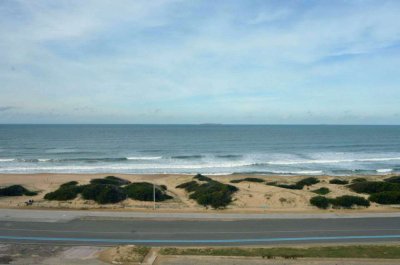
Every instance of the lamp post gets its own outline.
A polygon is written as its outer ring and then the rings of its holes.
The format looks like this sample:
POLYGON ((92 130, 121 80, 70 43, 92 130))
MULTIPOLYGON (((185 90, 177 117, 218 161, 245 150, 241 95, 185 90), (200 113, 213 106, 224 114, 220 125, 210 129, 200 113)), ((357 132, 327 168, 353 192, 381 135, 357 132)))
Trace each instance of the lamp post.
POLYGON ((153 209, 156 210, 156 200, 155 187, 155 183, 153 183, 153 209))

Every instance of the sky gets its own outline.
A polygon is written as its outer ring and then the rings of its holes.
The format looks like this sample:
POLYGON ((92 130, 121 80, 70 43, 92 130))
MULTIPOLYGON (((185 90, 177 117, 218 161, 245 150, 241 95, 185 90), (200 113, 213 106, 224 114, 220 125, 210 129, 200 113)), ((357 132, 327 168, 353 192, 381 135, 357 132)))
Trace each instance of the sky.
POLYGON ((273 1, 233 0, 221 1, 137 0, 56 0, 0 0, 0 123, 140 123, 181 124, 204 123, 271 124, 400 124, 400 1, 336 0, 273 1))

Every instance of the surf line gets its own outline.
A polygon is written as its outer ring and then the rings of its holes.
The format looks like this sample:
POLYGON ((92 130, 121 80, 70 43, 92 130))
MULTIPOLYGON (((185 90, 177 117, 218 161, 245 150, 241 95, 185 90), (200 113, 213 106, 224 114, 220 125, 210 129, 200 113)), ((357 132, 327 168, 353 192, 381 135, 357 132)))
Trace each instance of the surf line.
POLYGON ((299 237, 277 238, 266 238, 244 239, 205 239, 199 240, 193 239, 187 240, 173 239, 169 240, 157 239, 115 239, 93 238, 81 238, 59 237, 47 237, 13 236, 0 236, 0 239, 7 240, 35 241, 54 241, 77 242, 86 242, 109 243, 162 243, 166 244, 171 243, 251 243, 288 241, 310 241, 333 240, 341 240, 364 239, 400 239, 400 235, 377 235, 375 236, 333 236, 311 237, 299 237))

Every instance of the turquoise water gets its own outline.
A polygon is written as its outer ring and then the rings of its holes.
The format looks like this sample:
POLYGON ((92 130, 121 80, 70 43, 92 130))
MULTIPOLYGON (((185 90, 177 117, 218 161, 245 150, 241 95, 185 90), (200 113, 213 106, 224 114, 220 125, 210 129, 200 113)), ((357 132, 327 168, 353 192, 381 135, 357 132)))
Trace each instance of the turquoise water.
POLYGON ((0 173, 37 173, 41 172, 90 173, 106 172, 111 173, 203 173, 207 174, 248 173, 279 174, 286 175, 295 174, 316 175, 320 174, 341 175, 366 174, 386 174, 400 171, 400 126, 310 126, 290 125, 286 126, 270 125, 0 125, 0 173))

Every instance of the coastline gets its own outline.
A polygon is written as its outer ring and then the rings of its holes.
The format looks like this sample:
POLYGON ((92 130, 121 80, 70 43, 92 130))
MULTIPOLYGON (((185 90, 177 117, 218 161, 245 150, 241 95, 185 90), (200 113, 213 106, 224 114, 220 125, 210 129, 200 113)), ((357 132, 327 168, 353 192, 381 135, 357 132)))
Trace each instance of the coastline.
POLYGON ((278 214, 283 213, 308 214, 319 213, 319 214, 330 213, 344 214, 349 213, 379 213, 400 212, 400 207, 372 204, 369 208, 321 210, 309 205, 309 198, 318 195, 311 191, 323 187, 328 187, 332 192, 326 196, 356 195, 366 197, 368 195, 358 194, 350 191, 345 186, 330 184, 329 180, 334 178, 351 179, 363 177, 369 180, 382 180, 392 175, 385 175, 336 177, 332 176, 314 176, 322 182, 301 190, 289 190, 267 185, 263 183, 256 183, 244 182, 232 184, 230 180, 252 177, 263 178, 266 182, 277 181, 281 183, 292 183, 309 176, 290 176, 242 175, 210 175, 211 178, 227 184, 234 185, 240 189, 234 196, 234 202, 224 210, 213 210, 204 208, 188 198, 185 190, 174 188, 178 185, 191 180, 193 175, 173 174, 61 174, 44 173, 42 174, 0 174, 0 186, 19 184, 36 191, 40 191, 38 195, 31 197, 24 196, 0 198, 0 208, 19 209, 75 210, 113 211, 132 212, 153 212, 153 202, 146 202, 129 199, 119 203, 113 204, 99 205, 91 201, 86 201, 80 198, 64 202, 47 201, 42 198, 46 193, 57 189, 63 183, 74 180, 84 185, 94 178, 100 178, 110 175, 114 175, 135 182, 145 181, 159 185, 167 185, 169 193, 175 198, 162 202, 157 202, 157 212, 164 213, 235 213, 239 214, 254 213, 274 213, 278 214), (31 206, 24 206, 27 199, 32 199, 36 202, 31 206))

